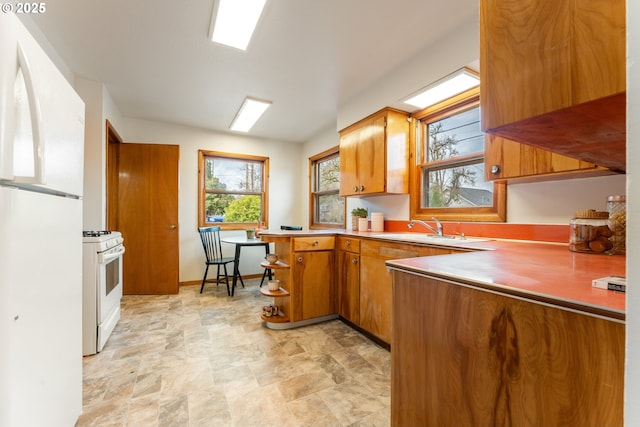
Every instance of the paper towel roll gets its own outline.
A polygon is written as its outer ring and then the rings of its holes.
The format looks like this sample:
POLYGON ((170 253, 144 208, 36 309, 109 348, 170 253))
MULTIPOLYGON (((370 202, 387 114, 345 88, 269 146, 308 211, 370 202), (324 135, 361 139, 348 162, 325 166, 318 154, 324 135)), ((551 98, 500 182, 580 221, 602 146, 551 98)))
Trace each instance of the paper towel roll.
POLYGON ((381 232, 384 231, 384 214, 380 212, 372 212, 371 215, 371 231, 377 232, 381 232))

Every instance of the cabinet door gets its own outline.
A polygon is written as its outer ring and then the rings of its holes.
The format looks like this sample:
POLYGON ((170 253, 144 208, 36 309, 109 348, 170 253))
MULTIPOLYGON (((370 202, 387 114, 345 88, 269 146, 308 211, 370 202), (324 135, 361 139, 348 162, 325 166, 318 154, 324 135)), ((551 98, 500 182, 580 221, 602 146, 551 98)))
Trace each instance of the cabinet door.
POLYGON ((572 105, 571 48, 570 40, 571 24, 570 1, 544 2, 537 0, 480 0, 480 20, 482 129, 491 129, 572 105))
POLYGON ((359 254, 341 250, 338 253, 338 311, 339 315, 353 323, 359 326, 360 308, 360 258, 359 254))
POLYGON ((359 183, 358 179, 357 150, 359 135, 360 133, 359 128, 351 131, 341 133, 340 142, 340 196, 346 196, 353 195, 358 193, 358 187, 359 183))
POLYGON ((480 0, 481 81, 482 105, 482 129, 493 129, 523 120, 624 92, 626 88, 626 13, 624 0, 580 0, 553 2, 541 2, 537 0, 480 0))
POLYGON ((341 196, 393 193, 408 193, 408 183, 409 123, 407 113, 389 108, 385 108, 340 131, 340 171, 341 175, 340 192, 341 196))
POLYGON ((583 0, 574 0, 572 9, 574 48, 575 53, 573 57, 572 66, 574 79, 573 90, 573 104, 578 104, 591 101, 614 94, 626 91, 626 9, 625 0, 599 0, 587 2, 583 0))
POLYGON ((385 342, 391 344, 391 328, 391 274, 387 269, 385 263, 385 259, 360 255, 361 268, 360 275, 360 326, 365 330, 371 333, 385 342))
POLYGON ((391 343, 392 333, 392 315, 391 274, 385 264, 386 260, 447 254, 455 252, 453 250, 434 247, 392 243, 387 241, 362 240, 360 247, 360 327, 376 336, 386 343, 391 343))
POLYGON ((385 158, 386 154, 385 145, 385 114, 379 114, 364 121, 360 134, 357 157, 358 171, 359 194, 383 193, 386 189, 385 185, 386 179, 386 169, 385 158))
POLYGON ((293 268, 294 282, 297 292, 296 305, 300 307, 301 313, 301 320, 309 319, 323 316, 335 313, 334 264, 334 251, 313 251, 311 252, 295 252, 294 255, 295 260, 293 268))
POLYGON ((556 178, 561 175, 565 175, 573 177, 577 175, 584 176, 593 176, 613 173, 609 169, 598 166, 592 163, 565 156, 545 150, 492 135, 485 135, 485 177, 486 181, 522 178, 528 178, 542 179, 556 178))

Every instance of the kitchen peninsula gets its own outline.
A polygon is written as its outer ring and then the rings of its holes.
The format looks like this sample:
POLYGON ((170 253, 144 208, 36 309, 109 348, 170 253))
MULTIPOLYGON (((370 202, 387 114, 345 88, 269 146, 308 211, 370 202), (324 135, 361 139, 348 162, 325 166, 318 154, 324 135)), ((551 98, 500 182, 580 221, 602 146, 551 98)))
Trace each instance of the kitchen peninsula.
MULTIPOLYGON (((421 233, 378 233, 341 230, 264 232, 262 239, 288 244, 295 238, 348 240, 352 257, 318 270, 328 308, 350 323, 376 336, 375 330, 360 317, 372 311, 373 298, 363 301, 363 289, 373 282, 386 283, 386 275, 393 279, 389 289, 377 290, 388 293, 392 331, 388 341, 392 357, 392 425, 494 425, 501 422, 516 425, 618 425, 622 424, 625 326, 625 294, 592 287, 592 279, 625 274, 625 257, 575 253, 569 251, 566 244, 480 239, 431 240, 421 233), (356 291, 360 300, 359 317, 349 319, 340 311, 340 301, 349 282, 344 272, 345 264, 359 266, 354 273, 359 281, 356 291), (378 243, 395 259, 387 259, 385 271, 368 274, 361 247, 378 243)), ((338 244, 334 249, 339 252, 345 249, 338 244)), ((302 302, 306 296, 302 291, 298 297, 302 302)))
POLYGON ((622 425, 625 330, 625 294, 592 287, 591 279, 624 274, 624 257, 571 253, 566 246, 497 241, 484 245, 495 250, 468 253, 445 257, 400 260, 388 262, 393 274, 392 425, 422 425, 445 426, 470 425, 555 425, 606 426, 622 425))

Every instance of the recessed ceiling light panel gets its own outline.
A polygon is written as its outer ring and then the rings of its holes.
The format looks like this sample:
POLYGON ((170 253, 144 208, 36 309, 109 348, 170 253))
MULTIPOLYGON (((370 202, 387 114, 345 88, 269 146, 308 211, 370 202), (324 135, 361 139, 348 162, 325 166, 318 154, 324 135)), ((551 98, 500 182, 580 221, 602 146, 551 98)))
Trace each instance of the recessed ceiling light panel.
POLYGON ((210 36, 212 41, 230 46, 242 50, 246 50, 252 36, 265 4, 267 0, 217 0, 214 6, 210 30, 210 36))
POLYGON ((402 101, 405 103, 422 109, 435 104, 443 100, 463 92, 479 85, 479 78, 467 69, 463 68, 437 81, 422 89, 414 95, 411 95, 406 99, 402 101))
POLYGON ((273 102, 269 101, 246 97, 241 107, 233 121, 230 128, 231 130, 241 132, 248 132, 262 115, 265 111, 273 102))

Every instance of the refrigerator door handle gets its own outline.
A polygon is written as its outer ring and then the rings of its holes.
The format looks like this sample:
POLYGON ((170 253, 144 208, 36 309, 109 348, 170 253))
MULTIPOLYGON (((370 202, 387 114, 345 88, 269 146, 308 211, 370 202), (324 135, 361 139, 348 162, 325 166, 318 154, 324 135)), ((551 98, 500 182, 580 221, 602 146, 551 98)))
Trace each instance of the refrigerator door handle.
MULTIPOLYGON (((44 165, 44 158, 45 152, 44 139, 42 135, 42 122, 40 105, 36 94, 36 90, 29 61, 21 45, 18 43, 17 49, 18 63, 18 67, 22 72, 28 100, 28 105, 30 114, 32 135, 32 154, 30 160, 32 163, 33 176, 15 176, 13 180, 15 183, 38 184, 46 184, 44 165)), ((14 163, 14 174, 17 166, 14 163)), ((14 148, 14 157, 15 155, 15 146, 14 148)))

